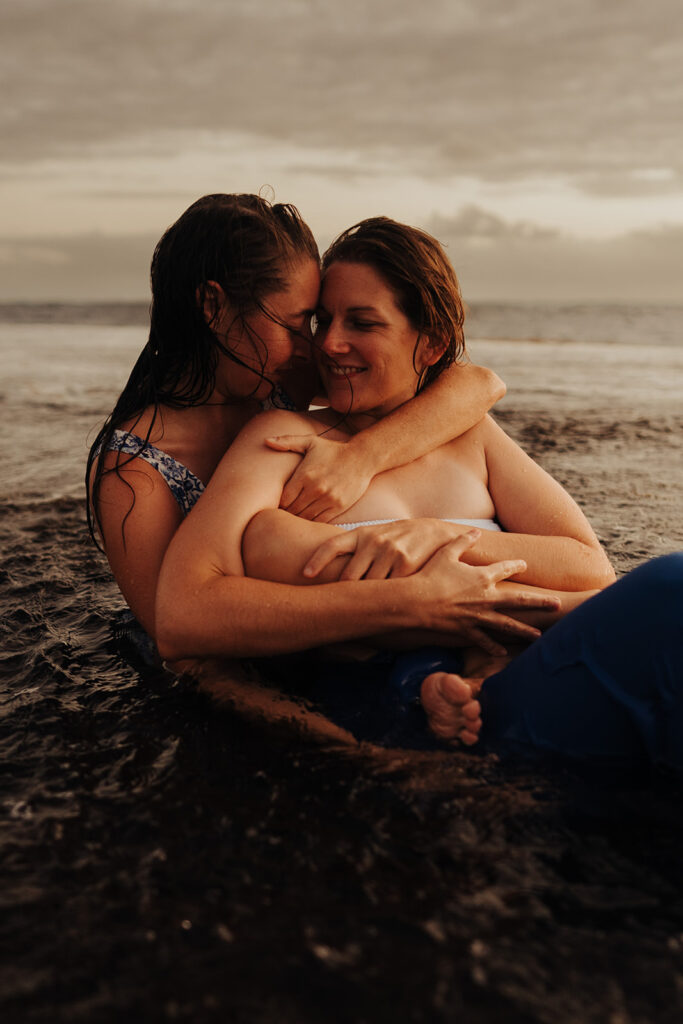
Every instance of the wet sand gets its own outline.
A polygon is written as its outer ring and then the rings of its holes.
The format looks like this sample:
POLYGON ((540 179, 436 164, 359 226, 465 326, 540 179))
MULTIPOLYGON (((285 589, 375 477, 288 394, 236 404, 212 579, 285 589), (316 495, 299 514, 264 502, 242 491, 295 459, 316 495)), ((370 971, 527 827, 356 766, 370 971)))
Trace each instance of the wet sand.
POLYGON ((480 341, 469 344, 472 359, 494 368, 507 383, 508 393, 495 412, 500 423, 539 463, 563 483, 584 509, 620 574, 651 557, 683 548, 683 348, 616 344, 597 346, 576 342, 480 341))
MULTIPOLYGON (((0 434, 10 490, 0 498, 0 571, 2 826, 0 845, 5 881, 0 929, 0 1018, 9 1024, 212 1021, 258 1024, 437 1022, 443 1024, 678 1024, 683 1018, 683 923, 681 786, 668 779, 579 779, 561 767, 510 765, 462 751, 446 755, 400 755, 383 763, 301 741, 290 721, 277 729, 216 707, 186 684, 125 660, 110 628, 121 601, 106 564, 86 537, 81 486, 87 435, 127 373, 140 340, 134 328, 29 326, 5 332, 0 434)), ((474 341, 473 358, 497 368, 510 387, 498 418, 581 502, 621 572, 653 555, 681 548, 683 353, 672 346, 642 350, 634 345, 474 341)))

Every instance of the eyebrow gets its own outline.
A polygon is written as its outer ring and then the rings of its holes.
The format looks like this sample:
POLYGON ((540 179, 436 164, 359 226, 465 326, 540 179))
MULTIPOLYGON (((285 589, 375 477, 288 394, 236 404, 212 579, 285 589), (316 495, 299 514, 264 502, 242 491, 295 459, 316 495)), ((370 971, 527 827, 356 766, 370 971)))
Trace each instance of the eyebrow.
MULTIPOLYGON (((377 307, 370 305, 358 305, 345 308, 345 312, 349 313, 364 312, 370 312, 380 316, 381 314, 377 307)), ((317 309, 325 309, 324 305, 320 303, 317 309)))

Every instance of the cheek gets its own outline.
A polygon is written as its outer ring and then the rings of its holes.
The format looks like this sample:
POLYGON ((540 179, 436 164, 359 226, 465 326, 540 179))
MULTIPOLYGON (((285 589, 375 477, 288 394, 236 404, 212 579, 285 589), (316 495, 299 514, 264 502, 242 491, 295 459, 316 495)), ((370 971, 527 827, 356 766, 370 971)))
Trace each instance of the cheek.
POLYGON ((280 362, 287 358, 291 348, 291 342, 287 332, 270 332, 264 340, 267 353, 268 362, 272 364, 280 362))

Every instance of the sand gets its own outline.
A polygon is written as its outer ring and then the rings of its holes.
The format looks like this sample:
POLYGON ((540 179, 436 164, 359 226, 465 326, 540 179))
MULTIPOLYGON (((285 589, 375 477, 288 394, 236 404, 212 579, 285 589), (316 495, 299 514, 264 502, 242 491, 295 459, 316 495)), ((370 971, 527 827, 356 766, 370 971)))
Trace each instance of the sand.
POLYGON ((540 464, 562 482, 583 508, 620 573, 651 557, 683 548, 683 349, 671 346, 599 345, 574 342, 491 341, 479 340, 469 344, 472 360, 494 367, 508 385, 508 393, 495 412, 500 423, 540 464))

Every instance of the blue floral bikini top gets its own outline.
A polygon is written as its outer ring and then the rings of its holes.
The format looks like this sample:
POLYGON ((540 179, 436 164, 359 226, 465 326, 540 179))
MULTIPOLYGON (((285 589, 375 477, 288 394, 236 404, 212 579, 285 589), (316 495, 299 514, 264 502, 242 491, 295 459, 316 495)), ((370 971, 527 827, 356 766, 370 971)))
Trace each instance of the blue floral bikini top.
MULTIPOLYGON (((141 458, 150 465, 162 476, 172 493, 183 515, 187 515, 205 489, 203 482, 184 465, 165 452, 146 442, 136 434, 122 430, 114 430, 106 449, 141 458)), ((263 409, 280 408, 291 410, 296 408, 288 397, 280 388, 276 387, 270 397, 262 403, 263 409)))
POLYGON ((181 463, 166 453, 146 442, 136 434, 121 430, 115 430, 107 446, 108 450, 116 451, 142 459, 157 470, 167 484, 184 516, 188 513, 206 488, 200 479, 181 463))

